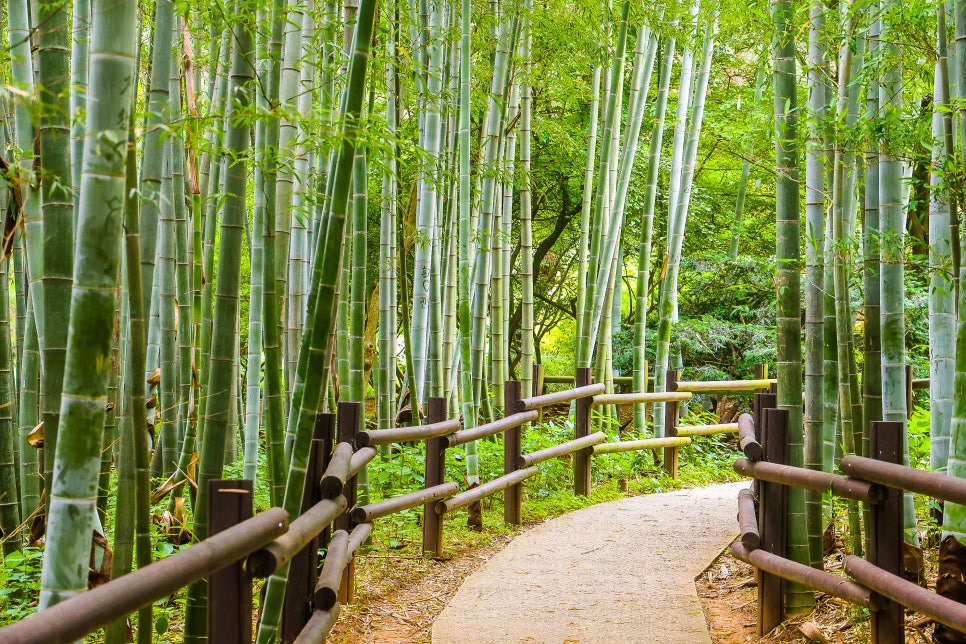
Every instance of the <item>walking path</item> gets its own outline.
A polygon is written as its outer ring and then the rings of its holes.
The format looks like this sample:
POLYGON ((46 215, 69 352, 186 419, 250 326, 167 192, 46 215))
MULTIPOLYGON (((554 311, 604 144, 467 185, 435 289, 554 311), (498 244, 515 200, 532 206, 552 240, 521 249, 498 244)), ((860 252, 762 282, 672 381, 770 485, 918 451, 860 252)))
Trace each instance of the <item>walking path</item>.
POLYGON ((694 580, 737 535, 737 493, 746 482, 626 498, 585 508, 540 524, 518 537, 467 580, 433 625, 433 644, 514 644, 518 642, 568 644, 711 644, 694 580))

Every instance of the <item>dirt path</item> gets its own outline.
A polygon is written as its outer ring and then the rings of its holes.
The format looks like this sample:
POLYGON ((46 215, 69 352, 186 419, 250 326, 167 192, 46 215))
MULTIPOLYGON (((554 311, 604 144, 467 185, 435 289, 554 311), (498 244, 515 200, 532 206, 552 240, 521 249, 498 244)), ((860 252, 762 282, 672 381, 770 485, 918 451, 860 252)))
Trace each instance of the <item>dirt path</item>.
POLYGON ((702 644, 711 642, 693 581, 737 534, 736 507, 737 492, 746 482, 621 499, 583 509, 546 522, 516 538, 481 569, 469 577, 433 625, 432 640, 435 644, 500 644, 522 642, 543 642, 561 644, 619 643, 702 644))

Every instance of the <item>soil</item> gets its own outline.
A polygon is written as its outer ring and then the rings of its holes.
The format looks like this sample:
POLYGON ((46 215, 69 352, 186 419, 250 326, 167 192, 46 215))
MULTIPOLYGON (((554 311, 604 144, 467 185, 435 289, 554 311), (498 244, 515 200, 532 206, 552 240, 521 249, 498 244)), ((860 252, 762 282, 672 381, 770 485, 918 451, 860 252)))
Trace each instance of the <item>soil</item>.
MULTIPOLYGON (((839 644, 856 644, 869 642, 868 618, 863 609, 833 597, 818 592, 816 605, 810 612, 792 617, 764 638, 757 638, 757 586, 753 567, 734 559, 727 548, 696 581, 698 593, 714 644, 744 644, 748 642, 763 642, 775 644, 810 642, 825 642, 839 644)), ((907 611, 906 624, 906 644, 928 644, 932 642, 932 623, 917 614, 907 611)), ((934 590, 935 574, 935 551, 926 551, 926 574, 927 586, 934 590)), ((841 569, 841 551, 837 550, 826 558, 826 571, 835 572, 841 569)))
POLYGON ((514 536, 498 535, 482 545, 458 548, 456 544, 447 544, 447 553, 452 553, 452 557, 441 561, 424 559, 415 552, 386 553, 358 554, 356 601, 343 608, 338 621, 326 641, 337 644, 383 643, 402 642, 420 644, 431 642, 432 623, 460 588, 464 579, 486 563, 490 557, 504 548, 514 536))

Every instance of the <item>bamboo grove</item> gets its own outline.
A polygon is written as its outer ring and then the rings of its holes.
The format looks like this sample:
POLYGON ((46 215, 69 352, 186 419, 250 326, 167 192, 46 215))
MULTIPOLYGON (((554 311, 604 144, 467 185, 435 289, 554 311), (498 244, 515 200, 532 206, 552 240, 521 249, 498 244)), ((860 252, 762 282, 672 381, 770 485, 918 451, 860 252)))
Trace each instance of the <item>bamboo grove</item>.
MULTIPOLYGON (((966 143, 966 1, 916 3, 916 16, 892 0, 728 5, 716 0, 661 4, 503 1, 221 0, 200 6, 177 2, 6 0, 1 195, 8 210, 0 282, 0 528, 5 556, 44 537, 40 609, 87 589, 89 561, 115 577, 151 563, 154 519, 164 523, 168 539, 206 538, 207 484, 233 467, 294 516, 299 511, 316 415, 342 401, 375 401, 367 415, 378 428, 420 422, 428 396, 444 396, 467 428, 503 415, 503 383, 513 377, 529 392, 535 367, 562 323, 574 332, 569 367, 587 367, 611 389, 626 336, 635 390, 647 387, 649 365, 658 392, 682 355, 676 329, 684 257, 713 235, 731 257, 775 258, 776 351, 779 405, 789 410, 791 463, 830 471, 842 454, 866 451, 871 421, 906 419, 905 265, 928 256, 932 467, 966 477, 966 395, 966 334, 958 205, 963 203, 962 149, 966 143), (736 187, 719 195, 708 187, 711 175, 736 187), (725 172, 707 167, 715 154, 727 158, 725 172)), ((830 511, 820 495, 791 497, 790 556, 816 565, 830 511)), ((267 582, 257 641, 276 640, 287 570, 267 582)), ((187 591, 184 640, 205 640, 206 587, 199 583, 187 591)), ((635 407, 631 431, 643 436, 664 432, 663 408, 635 407)), ((966 511, 947 504, 943 529, 966 541, 966 511)), ((476 444, 465 445, 465 483, 480 482, 476 444)), ((152 640, 151 608, 138 616, 138 641, 152 640)), ((810 594, 790 587, 794 607, 808 606, 810 594)), ((109 642, 125 641, 126 625, 107 629, 109 642)), ((853 527, 863 521, 858 507, 848 508, 853 527)), ((914 512, 906 534, 915 546, 914 512)))

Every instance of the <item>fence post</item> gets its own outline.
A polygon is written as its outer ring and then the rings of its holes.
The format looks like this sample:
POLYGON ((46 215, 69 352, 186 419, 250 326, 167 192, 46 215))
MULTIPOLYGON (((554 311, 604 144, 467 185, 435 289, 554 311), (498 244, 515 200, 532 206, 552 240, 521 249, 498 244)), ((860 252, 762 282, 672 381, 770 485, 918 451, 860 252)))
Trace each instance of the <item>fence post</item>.
MULTIPOLYGON (((339 402, 337 408, 337 427, 338 443, 347 442, 355 446, 355 437, 359 430, 364 419, 362 404, 357 402, 339 402)), ((348 604, 352 602, 354 597, 355 577, 355 562, 353 557, 347 564, 340 589, 338 600, 340 604, 348 604)), ((353 508, 356 502, 357 484, 357 477, 352 477, 344 486, 343 493, 347 502, 347 508, 353 508)), ((343 529, 349 532, 352 528, 348 511, 339 516, 335 522, 336 529, 343 529)))
MULTIPOLYGON (((665 402, 665 437, 673 437, 677 436, 677 428, 680 418, 680 408, 678 402, 665 402)), ((664 470, 673 478, 677 478, 678 474, 678 447, 670 447, 664 449, 664 470)), ((669 369, 666 373, 666 392, 675 392, 678 390, 679 370, 669 369)))
MULTIPOLYGON (((424 477, 424 486, 428 488, 443 483, 445 478, 445 453, 447 442, 445 437, 437 437, 426 440, 426 455, 424 477)), ((423 541, 422 546, 424 554, 429 554, 434 557, 440 557, 442 553, 442 538, 443 516, 436 513, 434 502, 423 505, 423 541)), ((429 397, 427 405, 427 423, 430 424, 444 421, 446 413, 446 399, 441 397, 429 397)))
MULTIPOLYGON (((903 490, 888 487, 886 499, 883 503, 871 506, 867 543, 870 563, 892 574, 901 575, 903 563, 903 490)), ((877 644, 901 644, 905 642, 904 627, 904 607, 899 603, 883 598, 883 605, 880 610, 871 614, 871 641, 877 644)), ((903 423, 892 421, 872 422, 870 449, 870 458, 894 464, 903 464, 902 450, 903 423)))
MULTIPOLYGON (((757 480, 759 507, 759 530, 762 550, 782 557, 786 557, 787 487, 779 484, 757 480)), ((763 637, 780 624, 784 616, 784 582, 780 577, 758 570, 758 636, 763 637)), ((761 412, 762 421, 761 436, 764 461, 786 465, 788 461, 788 411, 765 407, 761 412)))
POLYGON ((754 419, 754 425, 757 439, 760 444, 762 441, 762 433, 761 428, 764 422, 762 412, 765 409, 777 407, 777 395, 774 393, 755 393, 753 397, 752 411, 754 419))
POLYGON ((544 380, 545 376, 545 367, 541 364, 534 364, 532 384, 532 391, 530 395, 535 396, 543 394, 545 386, 544 380))
POLYGON ((759 363, 754 365, 754 379, 759 380, 763 380, 768 378, 768 365, 764 363, 759 363))
POLYGON ((908 364, 905 367, 905 384, 906 394, 907 414, 907 418, 911 418, 913 414, 913 403, 914 399, 913 384, 913 366, 908 364))
MULTIPOLYGON (((591 488, 591 458, 592 450, 581 450, 574 453, 573 461, 574 473, 574 491, 576 495, 589 496, 591 488)), ((591 398, 586 397, 575 400, 575 439, 590 435, 591 417, 591 398)), ((577 368, 575 375, 575 386, 579 387, 592 384, 591 368, 577 368)))
MULTIPOLYGON (((317 581, 319 565, 318 549, 328 543, 329 528, 326 528, 323 532, 292 558, 289 579, 286 589, 281 628, 281 643, 293 643, 311 616, 311 608, 310 601, 317 581)), ((330 413, 319 413, 316 417, 313 439, 310 450, 301 510, 303 513, 322 500, 319 483, 328 464, 332 449, 331 444, 335 430, 335 415, 330 413)))
MULTIPOLYGON (((243 570, 243 559, 211 575, 209 579, 209 600, 207 622, 209 641, 213 644, 232 644, 244 641, 252 642, 252 577, 243 570)), ((209 532, 214 535, 253 516, 253 482, 249 480, 219 480, 209 480, 209 497, 211 501, 208 508, 209 532)))
MULTIPOLYGON (((522 453, 522 430, 520 426, 504 431, 504 473, 509 474, 517 469, 516 460, 522 453)), ((522 482, 504 489, 504 522, 515 525, 522 525, 522 482)), ((507 416, 521 411, 522 386, 519 381, 507 380, 504 386, 504 398, 505 412, 507 416)))

